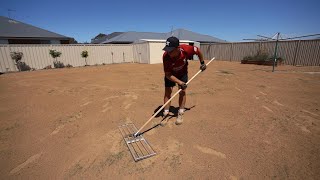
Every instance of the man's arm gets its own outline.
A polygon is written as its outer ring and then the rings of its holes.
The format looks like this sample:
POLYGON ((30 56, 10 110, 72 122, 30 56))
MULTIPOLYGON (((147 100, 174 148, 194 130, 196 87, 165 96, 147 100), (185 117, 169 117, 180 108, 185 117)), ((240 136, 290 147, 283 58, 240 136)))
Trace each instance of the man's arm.
POLYGON ((198 55, 200 62, 201 66, 200 64, 200 70, 204 71, 206 69, 206 65, 204 61, 202 52, 200 51, 199 50, 198 55))
POLYGON ((199 59, 201 64, 204 64, 204 60, 203 55, 201 51, 199 51, 198 54, 199 59))

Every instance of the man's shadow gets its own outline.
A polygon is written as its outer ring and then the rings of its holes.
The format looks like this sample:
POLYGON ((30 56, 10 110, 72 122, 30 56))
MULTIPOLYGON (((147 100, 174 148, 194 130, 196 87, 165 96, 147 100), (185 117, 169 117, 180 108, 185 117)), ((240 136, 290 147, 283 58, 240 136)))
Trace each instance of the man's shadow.
MULTIPOLYGON (((159 126, 162 126, 162 122, 165 120, 169 121, 171 118, 179 116, 178 115, 179 107, 170 106, 169 111, 170 113, 166 116, 163 115, 164 111, 163 109, 154 117, 157 118, 161 117, 162 119, 159 123, 148 129, 138 134, 137 136, 139 136, 159 126)), ((155 109, 153 114, 151 115, 153 115, 163 106, 161 105, 159 106, 155 109)), ((195 105, 189 108, 185 107, 185 112, 190 110, 195 107, 195 105)))

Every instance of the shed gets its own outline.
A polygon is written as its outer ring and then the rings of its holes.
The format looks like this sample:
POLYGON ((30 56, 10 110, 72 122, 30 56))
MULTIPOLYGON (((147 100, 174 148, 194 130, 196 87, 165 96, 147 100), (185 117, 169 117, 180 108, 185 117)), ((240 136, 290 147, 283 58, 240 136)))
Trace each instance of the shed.
MULTIPOLYGON (((155 64, 162 63, 162 58, 164 51, 162 50, 165 45, 166 40, 158 39, 140 39, 133 44, 133 48, 134 58, 138 63, 155 64)), ((185 40, 180 40, 180 44, 186 44, 195 46, 200 48, 200 43, 195 41, 185 40)), ((198 56, 194 55, 193 60, 199 60, 198 56)))

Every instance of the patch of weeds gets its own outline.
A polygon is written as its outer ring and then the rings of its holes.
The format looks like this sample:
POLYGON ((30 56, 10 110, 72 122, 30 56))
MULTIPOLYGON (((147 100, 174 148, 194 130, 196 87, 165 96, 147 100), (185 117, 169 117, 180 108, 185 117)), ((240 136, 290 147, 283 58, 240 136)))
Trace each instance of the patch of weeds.
POLYGON ((54 67, 57 68, 64 68, 65 67, 64 63, 63 63, 59 61, 54 61, 53 64, 54 62, 54 67))
POLYGON ((64 67, 70 68, 74 67, 70 64, 68 64, 64 67))
POLYGON ((105 164, 103 165, 108 164, 108 166, 110 166, 116 162, 123 158, 124 154, 124 152, 122 151, 120 152, 119 152, 115 154, 113 154, 107 158, 105 162, 102 164, 105 164))
POLYGON ((170 162, 170 167, 174 170, 176 170, 179 165, 181 164, 181 160, 179 155, 173 155, 170 162))
POLYGON ((69 176, 73 176, 80 172, 83 168, 78 162, 76 165, 72 167, 72 168, 69 172, 69 176))

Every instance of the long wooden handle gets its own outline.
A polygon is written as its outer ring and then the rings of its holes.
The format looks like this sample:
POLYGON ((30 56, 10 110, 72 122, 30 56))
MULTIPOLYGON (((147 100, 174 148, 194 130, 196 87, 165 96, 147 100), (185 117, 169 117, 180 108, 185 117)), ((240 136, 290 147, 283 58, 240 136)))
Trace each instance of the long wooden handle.
MULTIPOLYGON (((134 134, 135 138, 141 130, 157 115, 170 101, 171 103, 171 100, 183 89, 179 89, 164 105, 155 113, 153 115, 138 131, 134 134)), ((198 74, 202 72, 202 70, 200 70, 185 84, 189 84, 198 74)), ((216 58, 214 57, 205 65, 207 66, 216 58)))

